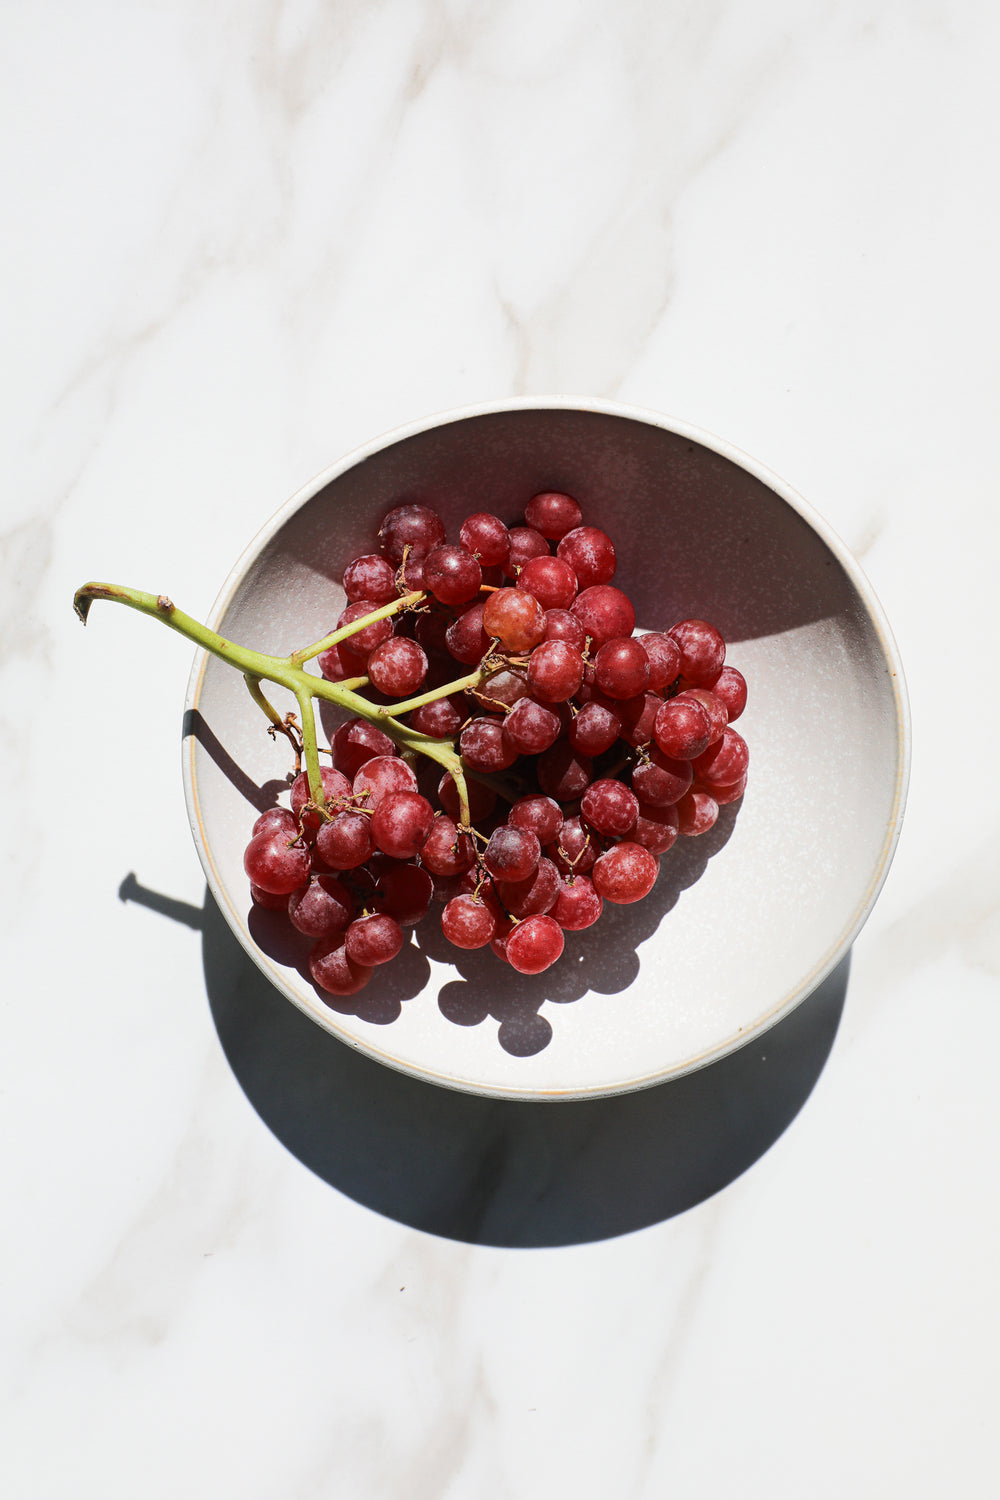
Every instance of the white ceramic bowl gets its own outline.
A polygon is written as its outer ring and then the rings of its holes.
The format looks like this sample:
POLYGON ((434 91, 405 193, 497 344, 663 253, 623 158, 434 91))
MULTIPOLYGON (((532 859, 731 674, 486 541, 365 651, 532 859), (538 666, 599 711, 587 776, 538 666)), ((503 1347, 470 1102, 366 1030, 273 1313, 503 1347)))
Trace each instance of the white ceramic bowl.
POLYGON ((539 1100, 581 1099, 641 1088, 681 1075, 743 1045, 798 1004, 841 960, 874 905, 897 842, 908 772, 909 726, 901 666, 885 617, 857 562, 821 518, 777 477, 721 440, 664 417, 610 402, 531 398, 444 413, 378 438, 318 476, 287 503, 248 546, 224 586, 210 623, 225 636, 260 650, 287 653, 330 630, 342 606, 341 571, 352 555, 372 549, 380 516, 404 499, 434 504, 453 532, 464 515, 480 509, 514 517, 540 489, 567 490, 616 541, 617 583, 634 599, 640 629, 664 629, 685 616, 711 619, 729 642, 728 658, 749 680, 749 704, 739 726, 751 748, 750 784, 742 803, 725 808, 710 834, 676 841, 650 898, 629 907, 608 907, 595 928, 570 936, 560 963, 534 979, 518 976, 487 951, 461 955, 443 940, 433 910, 408 947, 355 997, 325 1001, 301 970, 303 955, 266 914, 252 912, 241 857, 256 812, 274 802, 289 769, 286 744, 272 742, 236 671, 199 654, 190 679, 184 770, 190 820, 211 891, 241 944, 282 993, 327 1030, 378 1061, 437 1084, 497 1097, 539 1100))

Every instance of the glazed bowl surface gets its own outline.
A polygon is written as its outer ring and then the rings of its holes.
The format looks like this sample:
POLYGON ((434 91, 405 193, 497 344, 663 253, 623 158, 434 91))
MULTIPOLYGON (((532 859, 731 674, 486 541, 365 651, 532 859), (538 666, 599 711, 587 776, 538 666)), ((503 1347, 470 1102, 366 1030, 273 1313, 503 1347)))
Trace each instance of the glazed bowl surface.
MULTIPOLYGON (((272 740, 237 671, 200 653, 193 667, 186 708, 183 762, 188 814, 211 892, 237 938, 279 991, 325 1029, 378 1061, 432 1083, 500 1098, 553 1101, 603 1096, 658 1084, 717 1059, 762 1033, 806 997, 844 956, 874 905, 898 840, 909 766, 909 720, 901 666, 886 618, 858 563, 821 517, 781 479, 722 440, 664 416, 610 402, 532 398, 443 413, 380 437, 323 472, 295 495, 246 547, 219 596, 210 623, 227 639, 281 655, 322 637, 343 608, 342 571, 352 556, 373 550, 379 522, 389 508, 412 499, 435 506, 454 540, 464 515, 485 510, 513 519, 541 489, 574 494, 587 520, 613 536, 619 558, 614 582, 634 600, 638 629, 662 630, 690 616, 715 622, 728 642, 727 660, 747 677, 750 699, 738 726, 751 748, 747 793, 701 838, 681 838, 664 857, 653 893, 633 906, 608 906, 594 928, 567 937, 565 954, 553 968, 534 978, 517 974, 486 950, 463 955, 442 938, 436 904, 399 955, 353 997, 323 996, 308 978, 302 947, 251 902, 241 859, 255 816, 287 790, 288 743, 272 740)), ((328 733, 340 721, 323 710, 328 733)))

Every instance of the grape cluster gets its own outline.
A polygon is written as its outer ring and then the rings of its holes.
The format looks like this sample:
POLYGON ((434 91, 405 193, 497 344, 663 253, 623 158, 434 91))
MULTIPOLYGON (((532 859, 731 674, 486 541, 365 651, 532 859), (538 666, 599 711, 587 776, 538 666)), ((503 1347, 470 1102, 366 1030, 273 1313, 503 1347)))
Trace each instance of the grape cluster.
POLYGON ((271 808, 256 821, 243 859, 255 904, 286 911, 292 926, 315 941, 308 966, 318 988, 335 995, 354 994, 403 947, 405 927, 420 922, 438 902, 443 935, 459 950, 491 947, 497 958, 525 975, 545 971, 563 952, 566 933, 586 929, 599 919, 605 901, 625 905, 647 896, 677 836, 702 835, 745 790, 749 749, 732 724, 745 708, 747 689, 742 673, 725 663, 725 641, 713 624, 692 618, 637 636, 635 607, 615 584, 615 544, 566 493, 535 494, 514 526, 487 512, 466 516, 453 543, 436 511, 415 502, 395 507, 382 520, 376 551, 354 558, 342 577, 347 603, 336 625, 342 638, 317 658, 324 678, 363 690, 373 706, 391 705, 392 723, 457 748, 466 788, 359 714, 337 728, 322 775, 323 801, 314 800, 304 771, 291 786, 290 807, 271 808))

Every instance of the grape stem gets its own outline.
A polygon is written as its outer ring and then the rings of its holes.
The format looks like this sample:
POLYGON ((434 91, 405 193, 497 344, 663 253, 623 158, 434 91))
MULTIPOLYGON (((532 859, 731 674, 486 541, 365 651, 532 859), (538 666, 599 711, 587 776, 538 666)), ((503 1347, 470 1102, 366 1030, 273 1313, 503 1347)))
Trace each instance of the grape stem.
POLYGON ((321 810, 325 807, 312 700, 321 699, 378 726, 404 752, 417 752, 440 764, 452 776, 458 796, 461 826, 471 826, 464 763, 452 740, 435 738, 420 733, 395 717, 423 704, 476 685, 497 668, 489 657, 477 670, 431 692, 390 707, 374 705, 356 691, 367 679, 333 682, 304 671, 301 664, 373 623, 417 604, 426 596, 415 590, 328 635, 319 642, 283 657, 255 651, 228 640, 177 608, 169 598, 121 586, 90 581, 77 591, 73 607, 85 625, 94 600, 120 603, 161 622, 242 673, 251 694, 276 731, 287 733, 287 725, 259 688, 262 681, 273 683, 290 691, 298 704, 310 799, 321 810))

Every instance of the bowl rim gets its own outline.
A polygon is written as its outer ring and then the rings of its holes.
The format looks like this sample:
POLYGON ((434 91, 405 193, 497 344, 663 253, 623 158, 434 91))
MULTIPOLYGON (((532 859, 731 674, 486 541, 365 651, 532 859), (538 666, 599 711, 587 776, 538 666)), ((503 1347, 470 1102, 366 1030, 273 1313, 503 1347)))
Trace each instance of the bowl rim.
MULTIPOLYGON (((683 1076, 719 1060, 754 1040, 788 1015, 828 977, 847 954, 867 920, 882 889, 898 845, 910 778, 912 728, 908 693, 900 653, 883 606, 858 559, 826 519, 789 483, 734 443, 692 423, 645 407, 606 398, 563 394, 510 397, 440 410, 387 430, 359 445, 312 477, 290 496, 246 544, 230 571, 212 607, 207 624, 217 629, 254 559, 295 513, 338 477, 379 452, 413 436, 468 419, 523 410, 567 410, 614 417, 653 426, 708 449, 755 477, 802 517, 835 556, 851 582, 876 633, 890 675, 896 711, 897 764, 893 806, 878 864, 864 893, 842 933, 799 984, 752 1024, 702 1052, 650 1073, 612 1083, 563 1089, 499 1086, 441 1073, 397 1057, 383 1047, 344 1031, 334 1010, 326 1017, 304 1004, 267 956, 246 938, 244 921, 228 899, 210 852, 200 810, 195 759, 196 737, 185 731, 181 746, 185 803, 192 835, 212 897, 250 958, 279 992, 318 1025, 351 1048, 409 1077, 481 1097, 524 1102, 582 1101, 642 1090, 683 1076)), ((186 693, 184 723, 197 708, 210 655, 198 650, 192 665, 186 693)))

